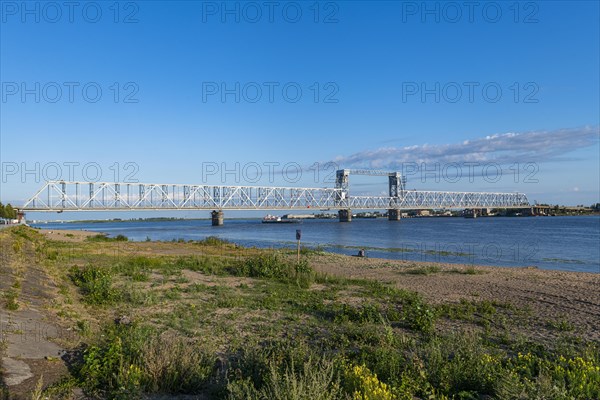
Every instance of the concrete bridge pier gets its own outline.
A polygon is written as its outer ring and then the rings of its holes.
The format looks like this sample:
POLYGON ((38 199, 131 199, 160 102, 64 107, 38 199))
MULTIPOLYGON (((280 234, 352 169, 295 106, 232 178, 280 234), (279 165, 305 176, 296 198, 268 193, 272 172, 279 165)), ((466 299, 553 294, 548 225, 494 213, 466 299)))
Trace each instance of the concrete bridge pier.
POLYGON ((338 211, 339 222, 351 222, 352 220, 352 213, 350 209, 343 209, 338 211))
POLYGON ((388 220, 391 221, 400 221, 401 217, 401 211, 397 209, 388 209, 388 220))
POLYGON ((224 221, 223 212, 222 210, 216 210, 211 212, 212 226, 222 226, 224 221))

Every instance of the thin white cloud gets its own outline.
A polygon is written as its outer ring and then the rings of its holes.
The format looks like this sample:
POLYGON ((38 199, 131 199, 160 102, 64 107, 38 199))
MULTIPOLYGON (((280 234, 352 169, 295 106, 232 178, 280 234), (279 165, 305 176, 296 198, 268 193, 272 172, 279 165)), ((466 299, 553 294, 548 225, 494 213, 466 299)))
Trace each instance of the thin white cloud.
POLYGON ((563 129, 551 131, 538 131, 519 133, 512 132, 500 134, 496 134, 452 144, 431 145, 427 144, 398 147, 384 147, 374 150, 367 150, 347 156, 340 156, 333 160, 339 166, 345 168, 351 167, 370 168, 397 168, 405 163, 423 163, 438 162, 442 163, 487 162, 493 162, 501 164, 508 164, 516 162, 540 162, 560 159, 564 155, 575 150, 598 144, 600 133, 599 126, 563 129))

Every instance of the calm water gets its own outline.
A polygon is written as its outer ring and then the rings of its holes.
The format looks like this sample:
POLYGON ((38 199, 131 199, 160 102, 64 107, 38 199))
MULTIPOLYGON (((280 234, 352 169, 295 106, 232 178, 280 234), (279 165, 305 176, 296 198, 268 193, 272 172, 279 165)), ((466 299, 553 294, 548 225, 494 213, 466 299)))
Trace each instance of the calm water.
POLYGON ((257 219, 237 220, 226 220, 223 227, 212 227, 209 220, 188 220, 149 222, 137 221, 125 222, 41 224, 36 226, 51 229, 81 229, 107 233, 112 236, 122 234, 135 241, 143 241, 148 237, 154 240, 169 241, 174 239, 199 240, 209 236, 217 236, 244 246, 269 247, 295 247, 295 229, 302 229, 302 245, 344 254, 356 254, 360 248, 366 249, 367 256, 391 259, 501 266, 536 266, 541 268, 591 272, 600 273, 600 216, 584 216, 579 217, 489 218, 468 219, 458 218, 422 218, 404 219, 399 222, 390 222, 385 219, 355 219, 350 223, 340 223, 335 220, 308 220, 298 224, 263 224, 257 219))

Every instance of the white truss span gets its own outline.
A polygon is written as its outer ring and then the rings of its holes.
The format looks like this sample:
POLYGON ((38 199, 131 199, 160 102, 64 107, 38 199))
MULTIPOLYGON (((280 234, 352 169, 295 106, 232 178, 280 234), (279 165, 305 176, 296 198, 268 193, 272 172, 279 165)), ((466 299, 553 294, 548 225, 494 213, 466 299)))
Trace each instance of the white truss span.
POLYGON ((315 209, 443 209, 484 208, 523 208, 529 206, 527 197, 520 193, 439 192, 435 191, 403 191, 396 197, 360 196, 350 196, 346 189, 237 186, 190 185, 124 183, 102 183, 49 181, 20 209, 24 211, 72 211, 185 210, 203 209, 208 210, 278 210, 315 209))

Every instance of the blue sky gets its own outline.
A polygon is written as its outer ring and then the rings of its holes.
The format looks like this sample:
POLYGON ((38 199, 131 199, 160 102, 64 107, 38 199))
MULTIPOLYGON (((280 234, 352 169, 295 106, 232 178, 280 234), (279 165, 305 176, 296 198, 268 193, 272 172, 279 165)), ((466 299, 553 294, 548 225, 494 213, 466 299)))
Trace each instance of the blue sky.
MULTIPOLYGON (((0 120, 2 173, 0 200, 18 202, 32 195, 45 177, 54 177, 59 164, 61 178, 83 180, 100 167, 102 180, 113 181, 117 170, 121 180, 129 173, 140 182, 183 183, 269 184, 268 164, 276 167, 273 185, 332 186, 325 178, 334 169, 325 164, 333 160, 339 167, 408 170, 409 188, 466 191, 476 190, 521 191, 539 202, 588 205, 600 201, 599 3, 595 1, 573 2, 482 2, 471 11, 461 2, 279 2, 270 9, 266 2, 135 2, 82 2, 73 10, 58 2, 2 2, 0 41, 1 116, 0 120), (283 167, 303 167, 298 183, 280 173, 283 167), (247 173, 258 163, 263 173, 257 183, 246 181, 247 173), (238 162, 240 174, 206 174, 208 168, 235 170, 238 162), (485 179, 491 168, 502 171, 501 179, 485 179), (462 179, 449 179, 445 172, 461 170, 462 179), (474 163, 474 179, 467 179, 467 163, 474 163), (414 171, 414 166, 431 171, 429 175, 414 171), (309 169, 319 162, 319 176, 309 169)), ((364 178, 354 179, 354 193, 381 193, 386 182, 364 178)))

